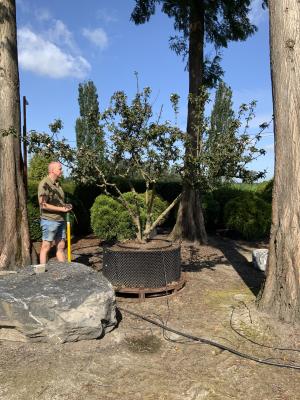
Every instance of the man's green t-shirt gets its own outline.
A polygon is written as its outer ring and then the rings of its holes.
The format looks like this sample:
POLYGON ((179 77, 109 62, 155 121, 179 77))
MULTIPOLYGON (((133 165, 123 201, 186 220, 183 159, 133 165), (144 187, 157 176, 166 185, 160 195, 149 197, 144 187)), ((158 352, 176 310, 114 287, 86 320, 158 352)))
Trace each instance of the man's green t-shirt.
MULTIPOLYGON (((40 197, 43 196, 45 202, 51 205, 60 206, 64 206, 64 194, 63 190, 58 181, 53 182, 48 175, 39 183, 38 190, 38 198, 40 204, 40 197)), ((64 221, 64 213, 55 211, 45 210, 41 209, 41 218, 57 221, 64 221)))

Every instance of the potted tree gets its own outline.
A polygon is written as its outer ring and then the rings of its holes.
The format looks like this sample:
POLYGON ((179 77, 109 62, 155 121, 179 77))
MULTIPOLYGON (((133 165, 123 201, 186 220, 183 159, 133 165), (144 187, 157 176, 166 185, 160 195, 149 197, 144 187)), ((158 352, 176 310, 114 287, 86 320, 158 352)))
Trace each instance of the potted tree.
MULTIPOLYGON (((195 146, 195 154, 184 158, 183 180, 203 191, 209 187, 237 177, 252 182, 264 174, 246 170, 246 165, 265 152, 255 146, 267 124, 262 124, 260 132, 256 135, 251 135, 246 132, 250 121, 254 116, 255 101, 241 107, 237 118, 230 109, 226 118, 219 111, 220 123, 214 123, 213 112, 210 123, 205 117, 204 111, 208 96, 204 89, 199 96, 190 96, 190 101, 194 102, 196 115, 194 121, 198 139, 195 143, 186 140, 186 136, 176 125, 166 121, 162 122, 162 106, 156 117, 151 102, 151 88, 139 89, 130 104, 124 92, 118 91, 112 96, 109 107, 98 117, 99 123, 98 129, 102 138, 105 133, 106 145, 104 156, 89 146, 82 145, 78 148, 71 148, 64 140, 58 141, 56 135, 62 124, 58 121, 51 125, 52 136, 32 132, 30 136, 30 149, 48 155, 56 154, 69 168, 73 177, 80 182, 98 185, 104 193, 98 202, 104 204, 101 215, 96 208, 92 221, 110 221, 103 232, 111 235, 118 225, 105 213, 109 207, 107 199, 114 199, 113 208, 117 208, 116 204, 126 212, 131 225, 130 234, 134 236, 134 240, 128 240, 128 237, 107 249, 104 255, 104 273, 119 290, 139 292, 143 294, 153 291, 176 289, 182 285, 180 262, 180 246, 170 241, 153 240, 155 230, 180 199, 180 194, 169 205, 161 203, 161 207, 156 207, 156 184, 169 168, 178 166, 183 159, 183 147, 195 146), (130 193, 123 193, 113 176, 123 177, 130 188, 130 193), (143 180, 145 189, 143 194, 138 193, 133 183, 136 176, 143 180), (240 134, 241 118, 245 114, 245 129, 240 134)), ((169 98, 177 121, 179 95, 173 94, 169 98)), ((231 106, 231 92, 227 103, 231 106)), ((217 109, 217 97, 214 109, 217 109)))
MULTIPOLYGON (((132 227, 133 241, 129 237, 104 251, 103 272, 119 290, 138 291, 143 294, 149 291, 171 290, 183 284, 180 261, 180 245, 167 240, 153 239, 156 229, 164 220, 170 211, 180 201, 180 194, 170 204, 160 201, 158 208, 156 185, 159 180, 170 168, 174 168, 182 157, 184 135, 176 125, 168 121, 162 121, 162 106, 155 117, 151 100, 151 90, 147 87, 142 90, 138 90, 130 104, 125 93, 121 91, 116 92, 111 98, 109 106, 99 117, 99 130, 105 133, 106 142, 105 155, 100 158, 96 151, 90 147, 83 145, 76 149, 72 148, 64 141, 57 140, 56 134, 61 126, 57 120, 55 125, 59 128, 54 130, 51 124, 52 136, 31 132, 30 139, 31 150, 42 152, 45 156, 53 151, 69 168, 73 177, 80 182, 97 185, 104 193, 95 201, 102 202, 110 198, 128 213, 132 227), (118 185, 113 179, 117 176, 125 179, 130 188, 130 193, 122 193, 118 185), (133 183, 137 176, 144 182, 145 193, 138 193, 133 183)), ((177 120, 179 95, 172 94, 169 100, 177 120)), ((92 220, 102 221, 104 217, 96 206, 92 210, 92 220)), ((107 234, 111 233, 109 227, 106 227, 107 234)))

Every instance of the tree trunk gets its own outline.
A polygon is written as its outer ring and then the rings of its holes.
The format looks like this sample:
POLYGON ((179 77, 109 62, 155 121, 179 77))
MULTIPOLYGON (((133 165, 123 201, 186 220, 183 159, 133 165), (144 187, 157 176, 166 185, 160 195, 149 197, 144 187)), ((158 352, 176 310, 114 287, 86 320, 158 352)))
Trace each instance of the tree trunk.
POLYGON ((289 322, 300 321, 300 167, 300 30, 300 5, 299 0, 269 0, 270 24, 271 66, 275 127, 275 171, 272 210, 272 224, 266 282, 258 300, 259 308, 272 314, 277 318, 289 322))
MULTIPOLYGON (((187 176, 183 183, 183 188, 182 199, 177 216, 177 220, 171 235, 174 240, 182 238, 190 240, 196 240, 202 243, 206 243, 207 239, 199 191, 191 185, 192 176, 190 180, 188 175, 193 173, 190 164, 190 159, 197 156, 197 152, 199 147, 199 137, 197 127, 197 116, 195 110, 195 103, 189 99, 188 105, 187 128, 188 140, 186 144, 185 155, 185 169, 187 176)), ((192 95, 199 95, 203 81, 204 67, 204 8, 203 1, 198 1, 194 0, 191 8, 190 15, 189 38, 189 55, 188 59, 189 77, 189 93, 192 95)))
POLYGON ((15 0, 1 0, 0 7, 0 124, 0 215, 0 269, 13 269, 30 263, 30 243, 24 185, 22 177, 20 154, 20 107, 18 61, 17 56, 16 17, 16 11, 15 0), (15 134, 4 135, 11 129, 15 134))

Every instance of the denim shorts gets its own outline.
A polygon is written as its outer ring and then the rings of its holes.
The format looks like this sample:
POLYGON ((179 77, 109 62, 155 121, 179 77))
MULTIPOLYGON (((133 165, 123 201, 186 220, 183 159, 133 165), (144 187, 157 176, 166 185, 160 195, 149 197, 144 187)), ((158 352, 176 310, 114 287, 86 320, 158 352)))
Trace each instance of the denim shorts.
POLYGON ((42 240, 51 242, 54 240, 56 241, 65 240, 66 236, 65 221, 58 221, 43 219, 42 217, 41 221, 42 235, 42 240))

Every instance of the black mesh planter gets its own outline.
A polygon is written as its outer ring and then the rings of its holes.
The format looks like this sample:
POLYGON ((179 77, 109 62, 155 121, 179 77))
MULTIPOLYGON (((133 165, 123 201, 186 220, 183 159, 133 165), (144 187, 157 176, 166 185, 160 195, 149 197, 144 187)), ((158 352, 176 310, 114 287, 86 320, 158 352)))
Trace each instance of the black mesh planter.
POLYGON ((141 294, 159 292, 165 290, 176 290, 183 285, 183 278, 181 272, 180 246, 167 241, 157 241, 153 240, 154 247, 149 244, 148 248, 132 248, 126 244, 121 244, 105 249, 103 256, 103 273, 108 280, 113 284, 117 292, 123 292, 141 294))

